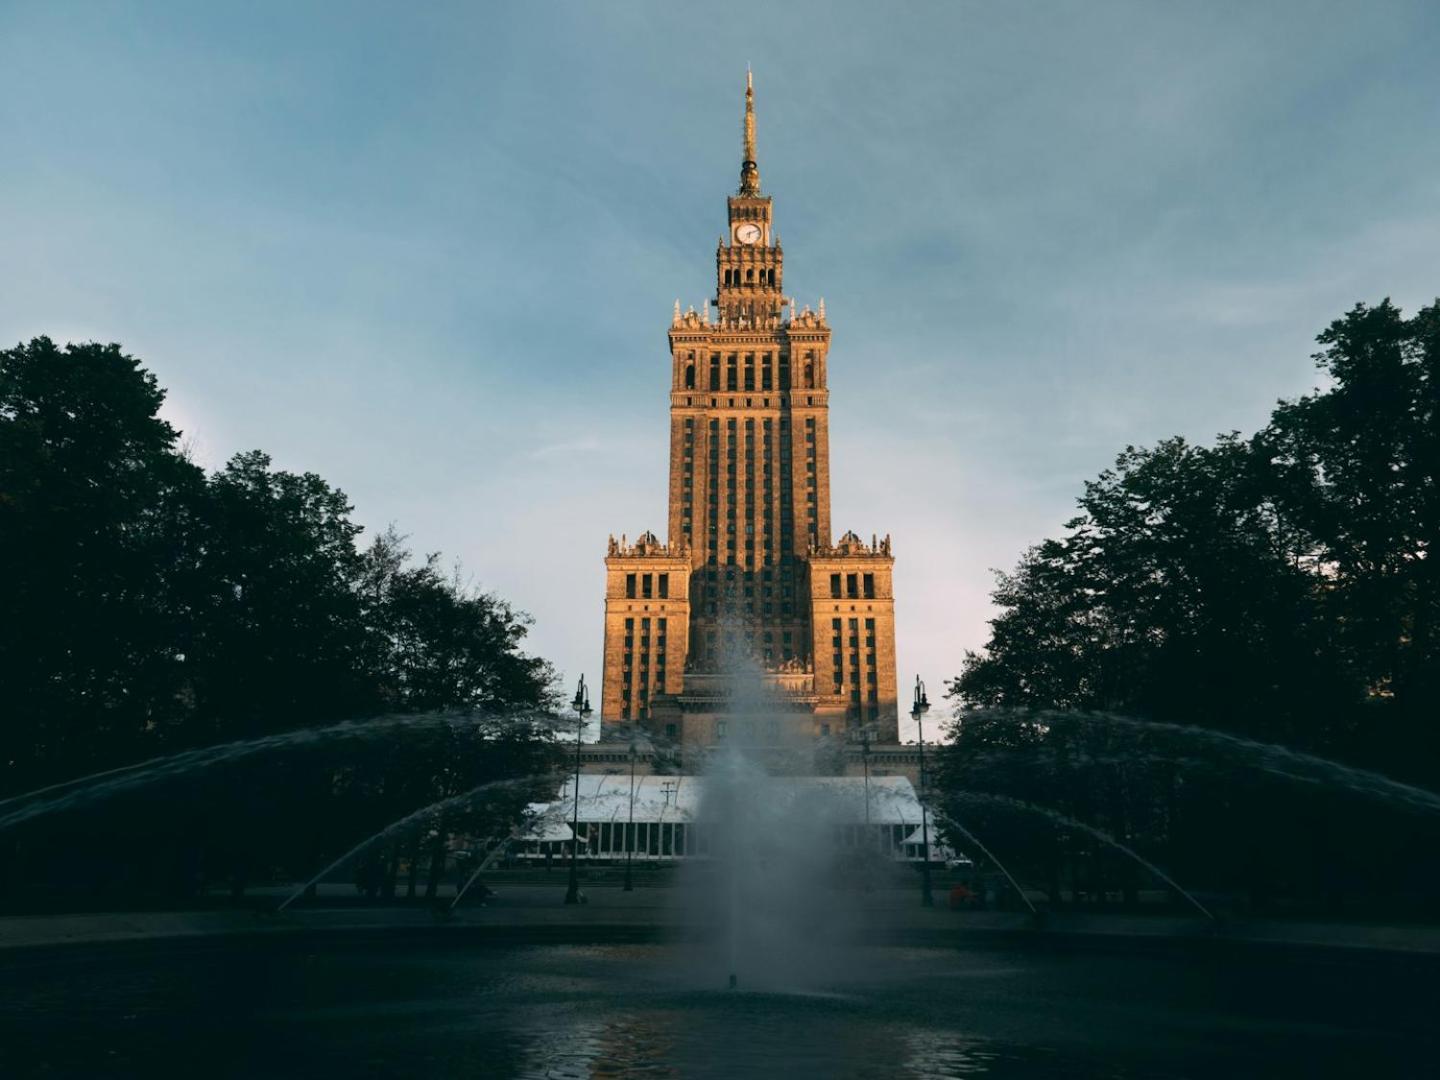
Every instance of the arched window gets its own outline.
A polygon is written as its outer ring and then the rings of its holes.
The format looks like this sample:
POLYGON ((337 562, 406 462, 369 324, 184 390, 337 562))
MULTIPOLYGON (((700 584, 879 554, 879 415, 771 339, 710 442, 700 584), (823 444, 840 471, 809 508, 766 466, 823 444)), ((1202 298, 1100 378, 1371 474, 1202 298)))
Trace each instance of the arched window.
POLYGON ((745 273, 747 283, 748 282, 754 282, 754 269, 747 269, 745 273))
POLYGON ((813 388, 815 384, 814 381, 814 364, 807 362, 804 368, 804 386, 807 388, 813 388))
POLYGON ((695 385, 695 371, 693 363, 688 363, 685 369, 685 380, 684 384, 686 389, 694 389, 695 385))

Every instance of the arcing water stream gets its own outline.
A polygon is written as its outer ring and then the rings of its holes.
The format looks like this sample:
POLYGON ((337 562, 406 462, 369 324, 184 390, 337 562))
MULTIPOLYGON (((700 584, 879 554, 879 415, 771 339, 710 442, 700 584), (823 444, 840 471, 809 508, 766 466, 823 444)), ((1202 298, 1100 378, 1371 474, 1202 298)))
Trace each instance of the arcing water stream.
MULTIPOLYGON (((347 721, 321 728, 309 728, 189 750, 61 782, 0 800, 0 831, 44 815, 81 807, 164 779, 178 777, 202 769, 216 767, 274 751, 424 732, 474 721, 466 712, 383 716, 361 721, 347 721)), ((538 714, 516 719, 549 726, 554 723, 551 717, 538 714)))

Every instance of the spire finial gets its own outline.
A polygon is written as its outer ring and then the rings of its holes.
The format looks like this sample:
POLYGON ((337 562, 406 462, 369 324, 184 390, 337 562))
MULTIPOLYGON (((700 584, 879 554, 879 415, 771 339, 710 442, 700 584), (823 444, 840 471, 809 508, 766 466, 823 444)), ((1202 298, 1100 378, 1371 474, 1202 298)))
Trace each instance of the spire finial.
POLYGON ((743 154, 741 174, 740 195, 754 196, 760 193, 760 178, 756 159, 753 75, 747 63, 747 78, 743 132, 743 154))

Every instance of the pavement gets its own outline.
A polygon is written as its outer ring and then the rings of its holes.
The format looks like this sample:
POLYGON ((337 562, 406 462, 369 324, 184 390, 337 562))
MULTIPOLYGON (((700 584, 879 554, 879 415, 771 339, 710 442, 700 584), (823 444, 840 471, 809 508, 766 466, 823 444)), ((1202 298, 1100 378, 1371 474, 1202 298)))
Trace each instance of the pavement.
MULTIPOLYGON (((691 913, 679 889, 589 887, 584 905, 564 905, 565 878, 558 874, 554 883, 498 884, 483 905, 473 891, 453 913, 444 901, 437 905, 418 901, 381 906, 356 903, 354 889, 329 892, 279 913, 268 907, 18 916, 0 918, 0 950, 231 935, 424 933, 492 938, 509 942, 651 940, 700 932, 705 928, 691 913)), ((934 909, 921 907, 917 890, 882 889, 867 893, 848 892, 841 902, 857 905, 860 938, 880 943, 917 944, 1005 943, 1020 938, 1153 948, 1163 942, 1223 941, 1237 944, 1357 949, 1440 955, 1440 926, 1240 919, 1212 925, 1199 918, 1167 915, 1056 912, 1035 920, 1026 913, 946 909, 942 893, 934 909)), ((817 889, 815 903, 836 903, 836 897, 817 889)), ((276 888, 270 895, 281 898, 289 891, 276 888)))

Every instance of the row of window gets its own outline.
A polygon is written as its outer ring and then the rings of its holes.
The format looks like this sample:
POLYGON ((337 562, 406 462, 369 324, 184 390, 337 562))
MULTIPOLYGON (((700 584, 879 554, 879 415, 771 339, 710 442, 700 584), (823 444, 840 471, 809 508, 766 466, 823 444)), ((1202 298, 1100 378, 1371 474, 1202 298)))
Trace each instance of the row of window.
MULTIPOLYGON (((731 418, 726 421, 726 547, 727 565, 736 565, 739 553, 737 507, 739 464, 737 419, 731 418)), ((720 523, 719 506, 721 488, 720 457, 721 444, 719 419, 709 421, 709 489, 708 554, 712 563, 718 563, 720 523)), ((745 421, 745 455, 744 459, 746 534, 744 549, 746 566, 753 566, 756 559, 755 473, 756 467, 754 442, 755 422, 753 418, 745 421)), ((771 451, 772 421, 763 419, 764 487, 765 506, 763 516, 758 520, 761 550, 766 563, 773 561, 775 546, 771 451)), ((780 547, 782 559, 793 550, 793 518, 791 514, 788 485, 790 469, 788 419, 781 417, 781 451, 780 547)), ((685 422, 684 488, 682 492, 682 532, 693 537, 693 460, 694 420, 688 417, 685 422)), ((813 443, 815 418, 807 418, 807 438, 813 443)), ((806 517, 815 518, 815 507, 809 507, 806 517)), ((811 521, 811 533, 818 533, 818 523, 811 521)), ((810 458, 815 458, 812 444, 807 451, 810 458)), ((716 605, 710 604, 710 613, 716 613, 716 605)))
MULTIPOLYGON (((847 668, 843 663, 844 658, 841 651, 842 633, 846 628, 849 632, 849 658, 848 671, 852 703, 860 701, 859 687, 861 666, 859 648, 859 619, 853 618, 848 619, 848 627, 842 619, 836 618, 831 620, 833 654, 832 659, 833 694, 843 693, 847 668)), ((866 638, 865 681, 868 686, 867 699, 872 702, 877 700, 876 656, 874 651, 875 637, 875 619, 866 617, 864 624, 866 638)))
POLYGON ((742 285, 756 285, 767 286, 772 288, 776 287, 776 270, 772 268, 760 268, 757 274, 757 268, 744 268, 743 272, 740 268, 727 268, 722 271, 722 282, 725 287, 738 287, 742 285))
MULTIPOLYGON (((743 366, 740 353, 725 354, 715 353, 709 357, 707 376, 708 390, 719 392, 722 388, 729 391, 767 391, 777 389, 784 391, 791 389, 791 367, 788 355, 780 354, 778 365, 773 362, 773 353, 760 354, 758 365, 755 353, 743 354, 743 366), (757 366, 760 380, 757 387, 757 366)), ((817 389, 817 367, 813 352, 807 352, 799 366, 799 386, 808 389, 817 389)), ((698 388, 697 379, 704 377, 699 371, 695 354, 691 352, 685 361, 682 378, 684 388, 691 391, 698 388)))
POLYGON ((656 598, 665 599, 669 597, 669 573, 653 574, 649 573, 639 574, 629 572, 626 576, 625 597, 629 599, 641 598, 645 599, 656 598), (639 592, 637 597, 637 583, 639 587, 639 592))
MULTIPOLYGON (((870 599, 875 598, 875 581, 873 573, 866 573, 859 575, 853 573, 844 575, 844 596, 848 598, 860 598, 863 589, 863 598, 870 599)), ((830 576, 830 597, 835 598, 841 598, 842 574, 833 572, 830 576)))
MULTIPOLYGON (((710 402, 710 408, 720 408, 727 407, 731 409, 743 408, 751 409, 756 407, 754 398, 748 397, 741 399, 732 397, 727 400, 725 405, 721 406, 722 399, 711 397, 710 402)), ((805 395, 803 406, 814 406, 816 402, 815 395, 805 395)), ((778 408, 784 409, 789 407, 790 399, 783 396, 778 399, 778 408)), ((771 398, 765 396, 760 403, 760 407, 768 410, 771 406, 771 398)), ((688 396, 684 400, 685 406, 693 406, 697 403, 695 398, 688 396)), ((698 403, 700 407, 704 408, 704 401, 702 397, 698 403)), ((801 407, 800 401, 796 398, 795 407, 801 407)))

